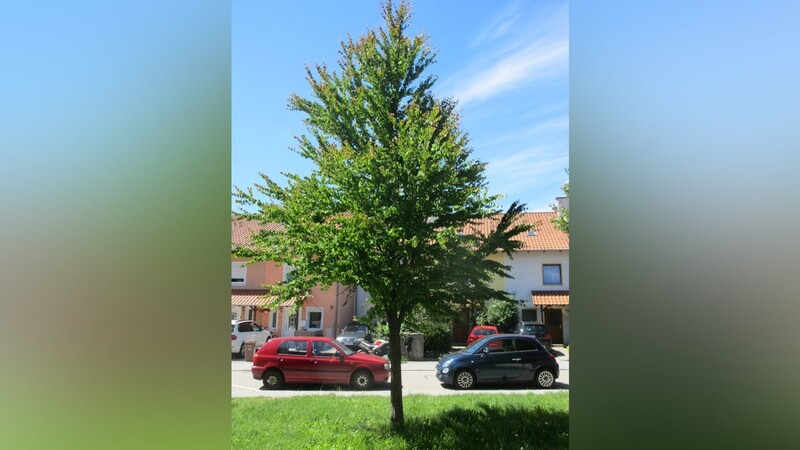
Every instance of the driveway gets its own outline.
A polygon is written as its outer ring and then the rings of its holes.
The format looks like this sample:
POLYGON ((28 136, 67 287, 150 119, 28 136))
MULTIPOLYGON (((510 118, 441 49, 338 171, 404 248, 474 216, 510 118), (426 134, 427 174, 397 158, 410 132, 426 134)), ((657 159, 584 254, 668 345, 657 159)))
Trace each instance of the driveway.
MULTIPOLYGON (((534 389, 528 386, 482 386, 468 391, 458 390, 443 386, 435 377, 435 367, 436 361, 409 361, 402 364, 403 395, 415 394, 436 395, 451 395, 468 393, 539 394, 569 390, 569 355, 561 346, 554 346, 560 368, 560 375, 554 389, 546 390, 534 389)), ((347 386, 317 385, 289 385, 280 390, 267 390, 262 387, 261 381, 253 379, 250 370, 252 364, 241 359, 233 359, 231 372, 232 388, 232 397, 288 397, 302 395, 309 395, 332 394, 345 396, 358 395, 380 395, 389 396, 389 385, 380 386, 368 391, 355 391, 347 386)))

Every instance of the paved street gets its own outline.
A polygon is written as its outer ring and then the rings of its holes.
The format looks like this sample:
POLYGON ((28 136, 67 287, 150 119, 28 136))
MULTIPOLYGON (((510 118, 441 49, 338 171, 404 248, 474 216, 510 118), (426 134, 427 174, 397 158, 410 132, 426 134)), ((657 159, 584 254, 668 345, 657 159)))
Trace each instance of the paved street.
MULTIPOLYGON (((560 346, 553 346, 559 355, 557 359, 560 367, 560 374, 554 390, 540 390, 531 388, 527 386, 480 386, 476 389, 465 391, 444 387, 435 377, 435 361, 410 361, 402 364, 403 388, 404 394, 450 395, 468 393, 545 393, 569 389, 569 355, 560 346)), ((348 386, 314 385, 290 385, 280 390, 267 390, 263 388, 260 380, 253 379, 250 370, 252 364, 241 359, 233 359, 231 375, 232 385, 232 397, 287 397, 301 395, 310 395, 331 394, 348 396, 353 395, 389 395, 389 385, 379 386, 366 392, 354 391, 348 386)))

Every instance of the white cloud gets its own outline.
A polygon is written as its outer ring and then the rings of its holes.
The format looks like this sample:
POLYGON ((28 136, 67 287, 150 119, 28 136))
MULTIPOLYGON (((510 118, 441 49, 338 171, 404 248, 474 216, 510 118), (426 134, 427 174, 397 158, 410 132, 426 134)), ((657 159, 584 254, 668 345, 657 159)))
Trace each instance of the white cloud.
POLYGON ((547 40, 543 39, 516 51, 501 59, 489 67, 465 79, 455 86, 453 95, 458 99, 461 106, 475 100, 484 100, 503 92, 508 91, 535 80, 566 75, 568 68, 568 60, 569 44, 567 39, 547 40))
POLYGON ((550 193, 554 186, 560 186, 565 180, 565 174, 564 169, 570 165, 568 155, 556 154, 551 148, 544 146, 537 146, 502 158, 489 161, 485 173, 490 186, 491 192, 506 195, 511 199, 520 198, 529 198, 537 192, 549 198, 560 194, 556 191, 550 193))
POLYGON ((462 107, 470 102, 486 100, 503 93, 527 86, 538 80, 566 76, 568 72, 569 41, 568 32, 568 6, 564 4, 549 4, 541 7, 533 7, 529 4, 514 3, 491 18, 475 39, 475 45, 481 44, 482 49, 474 54, 472 61, 442 83, 446 96, 457 98, 462 107))
POLYGON ((509 5, 493 16, 488 25, 484 27, 472 43, 473 47, 498 38, 504 35, 511 29, 511 25, 522 15, 518 12, 520 8, 520 3, 516 2, 509 5))

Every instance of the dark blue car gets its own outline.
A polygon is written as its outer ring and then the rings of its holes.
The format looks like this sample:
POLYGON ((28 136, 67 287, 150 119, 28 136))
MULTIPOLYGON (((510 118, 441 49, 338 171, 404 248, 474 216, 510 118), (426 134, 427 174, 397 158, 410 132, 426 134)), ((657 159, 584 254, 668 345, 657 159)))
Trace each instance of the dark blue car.
POLYGON ((552 388, 559 375, 559 366, 554 356, 533 336, 506 334, 486 336, 474 342, 463 350, 443 356, 436 366, 436 378, 442 382, 461 389, 469 389, 480 383, 531 383, 540 388, 552 388))

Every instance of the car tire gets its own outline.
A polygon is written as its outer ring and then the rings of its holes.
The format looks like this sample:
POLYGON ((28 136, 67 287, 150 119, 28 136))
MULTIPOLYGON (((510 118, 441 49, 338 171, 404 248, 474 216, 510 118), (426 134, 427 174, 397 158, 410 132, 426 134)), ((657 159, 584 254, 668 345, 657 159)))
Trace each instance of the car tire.
POLYGON ((475 375, 471 371, 467 370, 461 370, 455 374, 453 380, 453 384, 456 388, 463 389, 472 389, 475 385, 475 375))
POLYGON ((351 380, 351 385, 354 389, 359 390, 364 390, 368 389, 372 386, 374 382, 374 378, 371 372, 367 370, 358 370, 352 375, 351 380))
POLYGON ((245 355, 245 347, 244 343, 243 343, 238 354, 239 357, 244 359, 245 355))
POLYGON ((284 386, 284 378, 282 374, 279 370, 274 369, 270 369, 263 374, 262 378, 262 382, 265 388, 270 389, 278 389, 284 386))
POLYGON ((536 387, 543 389, 548 389, 552 388, 555 384, 556 377, 553 371, 549 369, 540 369, 536 374, 534 380, 536 387))

